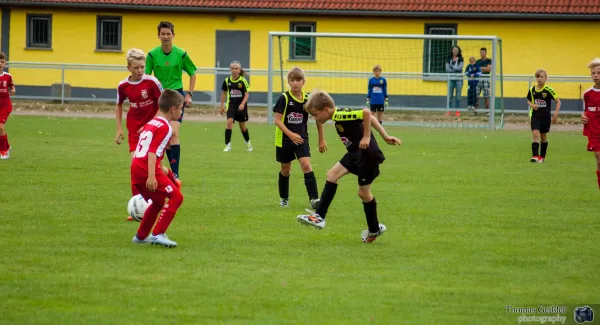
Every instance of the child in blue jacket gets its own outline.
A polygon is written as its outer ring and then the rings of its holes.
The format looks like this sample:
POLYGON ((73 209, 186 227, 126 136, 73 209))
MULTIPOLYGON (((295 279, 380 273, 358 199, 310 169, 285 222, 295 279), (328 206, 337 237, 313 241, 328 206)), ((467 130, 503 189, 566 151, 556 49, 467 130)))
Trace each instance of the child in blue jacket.
POLYGON ((476 65, 476 60, 474 56, 469 57, 469 64, 465 69, 465 73, 468 78, 468 85, 467 100, 468 110, 474 110, 477 97, 476 89, 479 82, 476 78, 481 76, 482 72, 479 66, 476 65))

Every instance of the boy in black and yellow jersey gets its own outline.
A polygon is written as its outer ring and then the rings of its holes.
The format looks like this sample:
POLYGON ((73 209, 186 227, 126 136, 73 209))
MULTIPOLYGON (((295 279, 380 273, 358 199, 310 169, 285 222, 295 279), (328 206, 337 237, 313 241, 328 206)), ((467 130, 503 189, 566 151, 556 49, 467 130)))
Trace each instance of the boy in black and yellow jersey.
MULTIPOLYGON (((290 89, 281 95, 274 107, 276 130, 275 138, 276 152, 276 159, 281 165, 278 183, 281 207, 289 207, 289 179, 292 160, 297 159, 304 174, 304 179, 311 206, 315 210, 318 200, 318 192, 316 179, 310 161, 310 150, 307 126, 308 114, 304 108, 308 95, 302 89, 305 82, 305 75, 302 69, 295 67, 288 72, 288 82, 290 89)), ((323 134, 323 125, 317 121, 317 127, 319 139, 319 151, 324 153, 327 149, 323 134)))
POLYGON ((545 70, 541 69, 535 72, 537 85, 530 88, 527 95, 528 103, 530 110, 530 121, 533 138, 532 145, 532 155, 531 162, 541 163, 545 161, 548 144, 547 134, 550 130, 551 124, 557 121, 559 111, 561 106, 561 102, 556 93, 551 87, 546 84, 547 78, 547 74, 545 70), (552 100, 556 101, 556 108, 553 115, 551 109, 552 100), (541 141, 541 151, 540 148, 540 139, 541 141))
POLYGON ((231 141, 233 122, 237 121, 243 136, 246 143, 246 151, 252 151, 253 148, 250 142, 250 138, 246 123, 249 119, 248 110, 248 103, 250 88, 248 83, 245 77, 247 73, 242 69, 240 61, 232 61, 230 65, 231 76, 224 80, 221 88, 222 92, 221 99, 221 107, 220 111, 223 116, 226 112, 227 121, 225 133, 225 142, 226 146, 223 151, 227 152, 231 151, 231 141))
POLYGON ((356 110, 336 108, 333 100, 326 92, 316 91, 309 96, 305 109, 319 122, 324 123, 332 119, 342 143, 346 146, 347 152, 339 162, 331 169, 327 173, 326 183, 316 210, 309 215, 297 215, 297 220, 301 223, 321 229, 325 226, 325 216, 337 190, 337 181, 346 174, 351 173, 358 176, 359 195, 362 200, 368 228, 361 233, 362 242, 369 243, 386 231, 386 227, 378 222, 376 203, 369 186, 379 174, 379 166, 385 159, 371 131, 371 126, 377 130, 386 143, 393 145, 402 144, 399 139, 389 136, 376 118, 371 118, 371 113, 369 109, 356 110))

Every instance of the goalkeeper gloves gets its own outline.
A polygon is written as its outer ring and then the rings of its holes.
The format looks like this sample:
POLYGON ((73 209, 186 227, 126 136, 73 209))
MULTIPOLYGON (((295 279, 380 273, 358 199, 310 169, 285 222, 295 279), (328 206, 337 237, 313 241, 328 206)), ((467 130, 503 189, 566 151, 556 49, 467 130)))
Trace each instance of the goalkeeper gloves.
POLYGON ((370 105, 370 100, 367 99, 366 104, 367 109, 370 105))
POLYGON ((389 103, 388 104, 388 100, 386 100, 384 104, 384 107, 387 108, 389 103))

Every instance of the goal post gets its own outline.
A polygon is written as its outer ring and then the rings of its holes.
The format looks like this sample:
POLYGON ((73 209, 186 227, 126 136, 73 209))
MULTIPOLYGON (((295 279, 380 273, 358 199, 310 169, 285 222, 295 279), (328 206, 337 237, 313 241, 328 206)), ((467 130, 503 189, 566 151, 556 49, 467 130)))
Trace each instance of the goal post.
POLYGON ((268 123, 273 124, 272 107, 280 94, 288 89, 287 72, 296 65, 306 72, 305 93, 317 88, 329 92, 339 107, 361 108, 366 106, 369 78, 373 77, 373 67, 379 64, 382 68, 382 75, 387 81, 389 105, 385 110, 384 117, 386 125, 402 125, 442 127, 484 128, 497 129, 502 127, 504 113, 502 81, 502 54, 501 39, 496 36, 432 34, 373 34, 294 32, 269 32, 268 53, 268 123), (464 73, 471 56, 479 60, 481 48, 487 49, 487 57, 491 59, 491 73, 471 79, 464 73), (452 74, 446 71, 446 63, 450 62, 452 50, 455 46, 460 47, 464 63, 460 74, 456 68, 452 74), (476 113, 469 107, 477 91, 478 106, 476 113), (454 95, 458 88, 462 88, 458 96, 449 94, 451 90, 454 95), (484 93, 488 93, 488 99, 484 99, 484 93))

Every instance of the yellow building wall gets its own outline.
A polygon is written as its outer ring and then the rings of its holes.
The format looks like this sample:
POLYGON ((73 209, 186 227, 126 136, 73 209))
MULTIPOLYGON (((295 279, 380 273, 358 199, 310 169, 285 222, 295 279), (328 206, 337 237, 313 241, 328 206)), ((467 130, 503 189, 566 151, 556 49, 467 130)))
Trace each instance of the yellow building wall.
MULTIPOLYGON (((175 44, 187 50, 198 68, 213 68, 215 63, 215 30, 251 30, 250 67, 254 69, 266 69, 268 54, 268 31, 289 31, 289 21, 316 21, 318 32, 363 33, 423 34, 425 23, 458 23, 458 35, 496 35, 502 38, 504 74, 532 74, 539 68, 546 68, 550 76, 549 84, 554 87, 563 98, 579 98, 579 84, 571 83, 552 84, 552 75, 589 75, 585 65, 600 52, 600 43, 587 41, 590 37, 600 31, 600 25, 587 22, 560 22, 561 29, 552 28, 559 22, 547 21, 439 20, 323 17, 275 16, 237 15, 235 22, 229 22, 229 15, 209 14, 181 14, 92 12, 78 11, 49 11, 13 9, 11 18, 10 61, 33 62, 123 65, 122 71, 106 71, 66 70, 65 81, 75 87, 113 88, 129 74, 125 69, 125 54, 128 48, 137 47, 146 51, 160 44, 156 36, 156 24, 162 20, 169 20, 176 25, 175 44), (52 50, 25 49, 26 13, 52 13, 52 50), (122 15, 122 52, 96 52, 96 15, 122 15)), ((365 93, 366 79, 374 64, 381 64, 385 73, 389 71, 423 73, 423 40, 328 39, 317 38, 317 56, 314 62, 288 60, 288 40, 283 40, 283 70, 297 65, 307 70, 338 71, 326 77, 309 77, 306 86, 308 90, 317 87, 338 93, 365 93), (346 78, 341 72, 367 72, 364 76, 346 78)), ((446 83, 416 79, 389 79, 389 93, 403 95, 445 95, 446 83)), ((60 69, 33 69, 11 68, 15 81, 22 84, 47 86, 61 81, 60 69)), ((487 41, 459 41, 464 56, 479 56, 479 47, 486 46, 491 57, 491 43, 487 41)), ((523 97, 529 84, 524 82, 504 82, 505 97, 523 97)), ((200 91, 214 91, 213 75, 199 74, 196 89, 200 91)), ((256 91, 267 91, 267 77, 256 75, 251 77, 251 90, 256 91)), ((276 78, 274 91, 280 91, 280 79, 276 78)), ((184 75, 184 85, 186 89, 188 80, 184 75)), ((279 62, 275 62, 275 68, 279 68, 279 62)), ((467 92, 464 85, 463 96, 467 92)))

